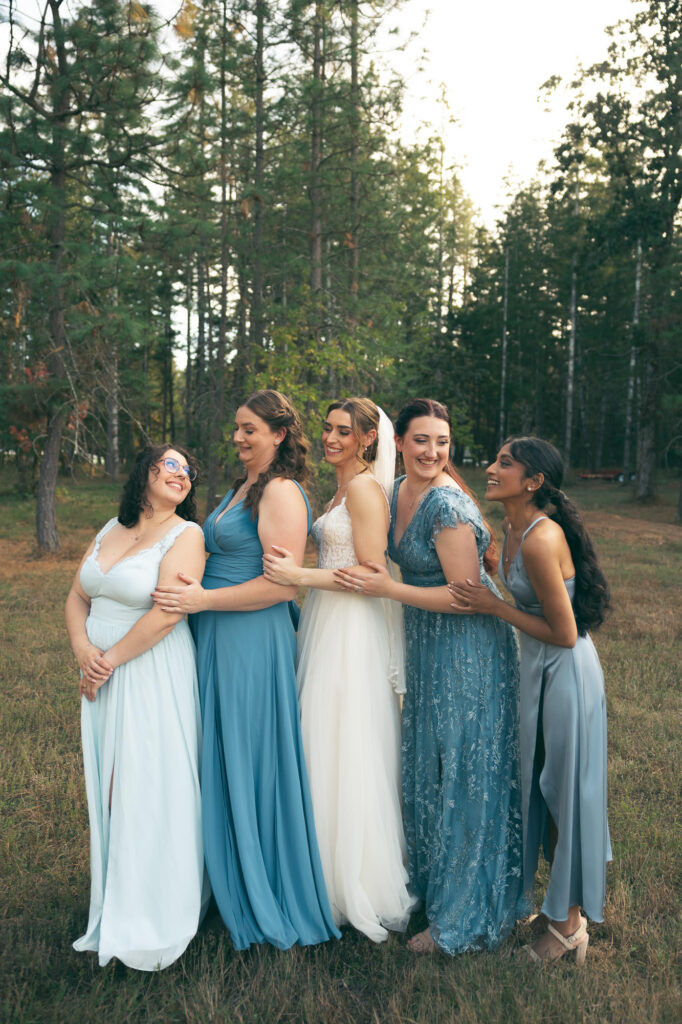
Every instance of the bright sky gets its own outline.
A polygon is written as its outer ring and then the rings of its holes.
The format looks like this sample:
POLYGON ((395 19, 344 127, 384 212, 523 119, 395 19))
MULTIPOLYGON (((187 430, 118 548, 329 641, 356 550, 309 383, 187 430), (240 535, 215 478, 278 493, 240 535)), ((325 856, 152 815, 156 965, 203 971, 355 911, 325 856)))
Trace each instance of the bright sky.
MULTIPOLYGON (((605 58, 608 42, 603 29, 633 14, 637 0, 430 0, 407 0, 400 11, 386 19, 386 27, 399 26, 401 37, 418 32, 406 53, 388 52, 394 48, 396 36, 384 34, 379 44, 407 82, 404 123, 406 138, 412 137, 425 120, 440 129, 444 117, 437 101, 443 84, 454 125, 444 124, 448 158, 459 166, 463 185, 490 228, 506 202, 505 177, 520 185, 531 179, 540 159, 551 160, 553 149, 568 118, 561 93, 547 99, 540 96, 540 86, 555 74, 570 79, 580 63, 586 66, 605 58)), ((167 19, 176 16, 183 0, 151 0, 159 13, 167 19)), ((43 5, 41 0, 15 0, 15 9, 35 18, 43 5)), ((6 26, 0 25, 0 53, 6 48, 6 26)))
POLYGON ((587 66, 607 58, 608 39, 603 29, 633 15, 637 5, 629 0, 431 0, 429 14, 420 0, 410 0, 399 20, 402 34, 409 28, 419 31, 419 42, 411 44, 407 56, 395 55, 393 61, 407 78, 406 124, 413 132, 420 121, 429 120, 437 127, 444 121, 436 101, 444 84, 451 115, 458 120, 444 131, 449 158, 459 165, 462 183, 488 226, 492 227, 506 199, 505 177, 522 184, 531 179, 540 159, 551 160, 553 147, 568 119, 562 95, 540 96, 540 87, 554 74, 570 80, 580 64, 587 66), (427 50, 428 61, 423 72, 415 71, 421 48, 427 50))

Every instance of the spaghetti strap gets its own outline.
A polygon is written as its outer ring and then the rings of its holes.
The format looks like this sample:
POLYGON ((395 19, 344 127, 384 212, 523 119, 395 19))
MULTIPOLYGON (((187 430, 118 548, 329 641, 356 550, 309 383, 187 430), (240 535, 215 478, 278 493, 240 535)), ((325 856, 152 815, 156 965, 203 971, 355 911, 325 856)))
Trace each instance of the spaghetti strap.
POLYGON ((519 547, 520 548, 524 541, 526 536, 536 525, 536 524, 545 519, 549 519, 549 517, 545 515, 539 517, 530 524, 527 528, 522 535, 519 547))

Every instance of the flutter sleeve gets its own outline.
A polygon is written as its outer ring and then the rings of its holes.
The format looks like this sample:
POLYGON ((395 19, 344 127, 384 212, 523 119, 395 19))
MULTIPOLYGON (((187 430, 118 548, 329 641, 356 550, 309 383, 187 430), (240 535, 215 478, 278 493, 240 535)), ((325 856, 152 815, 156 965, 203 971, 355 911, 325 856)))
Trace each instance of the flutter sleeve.
POLYGON ((436 538, 444 528, 456 528, 461 525, 470 526, 474 531, 477 543, 479 545, 487 534, 477 507, 470 497, 458 488, 445 486, 434 489, 429 510, 429 535, 431 543, 435 545, 436 538))

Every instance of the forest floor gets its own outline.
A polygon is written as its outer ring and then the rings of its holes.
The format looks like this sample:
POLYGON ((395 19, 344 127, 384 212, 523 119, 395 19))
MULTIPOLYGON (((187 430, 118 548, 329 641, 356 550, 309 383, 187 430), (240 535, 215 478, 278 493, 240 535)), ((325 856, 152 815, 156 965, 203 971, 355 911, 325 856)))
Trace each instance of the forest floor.
MULTIPOLYGON (((399 934, 378 947, 348 928, 340 942, 282 952, 268 946, 236 954, 217 914, 211 914, 181 960, 160 974, 140 974, 114 962, 100 970, 94 956, 74 953, 70 944, 86 927, 89 889, 87 812, 82 774, 76 670, 63 627, 63 603, 80 556, 93 533, 115 511, 119 486, 95 481, 60 481, 58 514, 63 549, 56 556, 40 557, 34 548, 34 503, 14 495, 11 482, 0 476, 0 578, 2 674, 0 697, 0 1020, 7 1022, 224 1022, 228 1024, 502 1024, 576 1024, 587 1021, 621 1024, 672 1024, 682 1019, 681 944, 682 855, 680 851, 682 712, 680 689, 680 635, 682 631, 682 528, 674 523, 677 481, 666 482, 657 505, 633 505, 627 490, 597 481, 568 488, 584 513, 613 590, 613 611, 595 639, 605 672, 609 715, 609 814, 615 861, 609 866, 605 923, 592 926, 587 965, 582 971, 566 960, 541 971, 513 954, 529 937, 523 922, 497 952, 459 956, 414 957, 399 934)), ((486 505, 485 514, 498 527, 499 509, 486 505)), ((414 915, 409 933, 424 927, 422 915, 414 915)), ((547 869, 540 871, 536 896, 540 895, 547 869)), ((471 482, 480 491, 481 473, 474 471, 471 482)))

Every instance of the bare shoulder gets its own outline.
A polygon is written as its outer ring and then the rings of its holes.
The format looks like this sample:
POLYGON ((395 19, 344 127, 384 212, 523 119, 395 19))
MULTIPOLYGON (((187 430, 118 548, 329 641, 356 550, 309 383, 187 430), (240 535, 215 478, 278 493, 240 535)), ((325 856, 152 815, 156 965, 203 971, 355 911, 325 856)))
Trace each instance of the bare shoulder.
POLYGON ((448 474, 441 472, 434 481, 432 486, 437 488, 444 487, 457 491, 461 491, 461 489, 455 481, 448 474))
POLYGON ((528 561, 535 564, 548 560, 560 560, 565 553, 568 547, 564 533, 561 527, 551 519, 547 518, 538 522, 523 541, 522 549, 524 562, 528 561))
POLYGON ((260 504, 270 508, 284 506, 288 509, 299 507, 305 508, 305 500, 298 484, 293 479, 282 477, 275 477, 266 484, 263 491, 260 504))
POLYGON ((181 530, 175 543, 184 548, 193 549, 204 548, 204 540, 203 531, 200 525, 196 522, 179 519, 178 521, 186 523, 185 528, 181 530))
POLYGON ((347 487, 347 501, 362 502, 385 502, 384 493, 378 482, 372 474, 366 472, 357 474, 349 483, 347 487))

